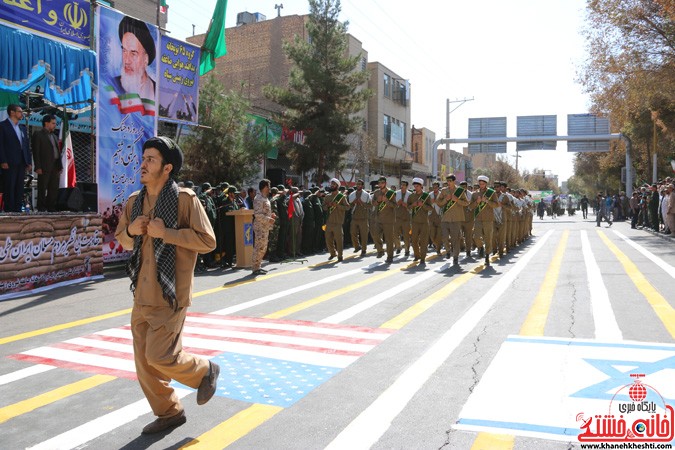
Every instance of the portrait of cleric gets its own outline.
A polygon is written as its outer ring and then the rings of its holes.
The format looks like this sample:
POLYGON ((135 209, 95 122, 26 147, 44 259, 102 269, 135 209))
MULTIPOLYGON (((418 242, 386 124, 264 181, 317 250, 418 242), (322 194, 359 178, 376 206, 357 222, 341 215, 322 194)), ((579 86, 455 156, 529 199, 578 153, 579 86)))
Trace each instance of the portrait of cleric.
POLYGON ((117 105, 122 114, 138 112, 144 115, 155 115, 156 83, 149 74, 149 69, 156 57, 156 50, 155 41, 146 23, 137 19, 125 15, 119 24, 118 33, 119 43, 121 50, 121 61, 118 75, 108 79, 112 103, 117 105))

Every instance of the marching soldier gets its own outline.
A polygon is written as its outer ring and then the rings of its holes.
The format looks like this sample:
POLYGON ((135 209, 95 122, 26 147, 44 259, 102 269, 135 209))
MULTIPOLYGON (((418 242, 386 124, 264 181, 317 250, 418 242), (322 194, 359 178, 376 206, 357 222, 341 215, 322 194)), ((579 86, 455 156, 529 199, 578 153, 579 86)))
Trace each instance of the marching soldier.
POLYGON ((386 247, 387 256, 386 263, 393 263, 394 237, 395 209, 396 209, 395 190, 387 190, 387 181, 385 177, 380 177, 378 181, 378 188, 373 194, 373 203, 377 209, 377 218, 382 230, 386 247))
POLYGON ((485 257, 485 265, 490 266, 490 256, 492 249, 494 226, 495 219, 493 209, 498 206, 497 196, 493 188, 488 188, 489 177, 482 175, 478 177, 479 186, 479 190, 472 194, 472 203, 474 205, 474 240, 479 250, 479 257, 485 257))
POLYGON ((456 176, 452 174, 446 177, 447 183, 447 187, 440 191, 436 204, 441 208, 441 233, 445 242, 446 252, 446 258, 450 259, 450 251, 452 248, 453 256, 453 266, 459 266, 459 257, 461 242, 461 230, 462 224, 465 220, 465 213, 464 208, 471 203, 467 200, 465 189, 460 186, 456 186, 456 176))
POLYGON ((432 185, 434 189, 429 193, 431 202, 433 207, 429 214, 429 233, 431 242, 434 246, 437 253, 440 257, 441 253, 442 236, 441 231, 441 209, 435 202, 440 194, 440 181, 434 181, 432 185))
POLYGON ((363 190, 364 185, 364 181, 360 179, 356 181, 356 190, 350 194, 348 200, 352 211, 351 216, 350 232, 352 243, 354 247, 354 253, 361 251, 361 257, 366 255, 368 236, 368 221, 371 203, 369 194, 363 190))
POLYGON ((402 236, 405 250, 405 257, 409 256, 411 224, 410 223, 410 213, 408 209, 408 198, 410 194, 407 181, 402 181, 400 190, 396 191, 396 199, 397 205, 396 212, 396 216, 394 228, 394 239, 397 249, 396 253, 400 255, 401 249, 401 242, 398 236, 402 236))
POLYGON ((323 208, 328 214, 326 221, 326 227, 325 231, 326 245, 330 255, 328 259, 331 260, 337 256, 337 262, 343 261, 343 245, 344 241, 343 228, 345 213, 349 208, 348 201, 343 193, 338 191, 341 182, 338 179, 334 178, 330 180, 330 193, 324 199, 323 208))
POLYGON ((429 214, 432 210, 431 199, 429 193, 423 192, 423 180, 420 178, 413 178, 412 183, 415 191, 408 196, 407 203, 407 210, 410 210, 412 227, 411 242, 414 254, 414 261, 420 260, 419 266, 425 266, 425 262, 429 238, 429 214))
POLYGON ((502 216, 503 224, 497 235, 497 241, 498 245, 497 247, 500 259, 506 250, 507 253, 510 249, 508 239, 513 224, 512 217, 512 210, 514 207, 512 196, 506 191, 507 187, 507 183, 503 181, 500 184, 498 193, 499 195, 498 200, 501 205, 502 211, 502 216))
MULTIPOLYGON (((474 219, 473 210, 470 204, 464 207, 464 216, 465 218, 461 225, 463 240, 463 247, 466 252, 466 257, 470 259, 473 245, 474 219)), ((461 181, 459 186, 466 190, 465 191, 467 201, 472 202, 472 192, 471 188, 466 181, 461 181)))

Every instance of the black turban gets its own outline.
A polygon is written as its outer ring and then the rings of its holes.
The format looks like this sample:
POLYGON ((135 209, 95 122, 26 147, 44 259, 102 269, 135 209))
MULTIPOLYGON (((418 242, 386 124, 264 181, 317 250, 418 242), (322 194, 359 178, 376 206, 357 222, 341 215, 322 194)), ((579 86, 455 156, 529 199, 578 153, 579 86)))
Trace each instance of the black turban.
POLYGON ((155 43, 148 27, 146 23, 137 19, 127 16, 126 16, 120 21, 119 28, 119 38, 121 43, 124 33, 131 33, 135 35, 148 55, 148 65, 154 61, 156 51, 155 50, 155 43))
POLYGON ((172 164, 173 167, 171 173, 172 176, 176 176, 179 172, 183 163, 183 153, 179 146, 171 139, 167 137, 159 136, 161 137, 154 137, 147 140, 143 145, 143 150, 150 148, 155 148, 160 152, 165 162, 172 164))

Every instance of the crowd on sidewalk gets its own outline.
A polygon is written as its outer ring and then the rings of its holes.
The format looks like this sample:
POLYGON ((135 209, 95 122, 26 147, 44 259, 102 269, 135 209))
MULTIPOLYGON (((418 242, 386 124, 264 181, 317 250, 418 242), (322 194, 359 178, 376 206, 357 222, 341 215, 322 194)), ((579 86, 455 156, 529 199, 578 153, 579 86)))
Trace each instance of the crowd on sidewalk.
POLYGON ((668 235, 675 233, 675 179, 668 177, 653 184, 646 183, 635 189, 630 198, 622 191, 613 195, 599 192, 593 205, 596 215, 597 227, 604 220, 611 224, 615 221, 631 220, 631 229, 645 229, 668 235))

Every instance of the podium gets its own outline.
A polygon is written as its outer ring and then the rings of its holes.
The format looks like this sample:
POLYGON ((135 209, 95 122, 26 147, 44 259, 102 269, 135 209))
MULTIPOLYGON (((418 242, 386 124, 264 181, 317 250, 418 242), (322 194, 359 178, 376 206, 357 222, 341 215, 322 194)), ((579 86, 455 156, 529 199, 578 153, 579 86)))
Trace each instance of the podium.
POLYGON ((228 216, 234 216, 235 220, 236 263, 236 268, 248 268, 252 267, 253 239, 253 210, 240 209, 235 211, 230 211, 225 214, 228 216))

